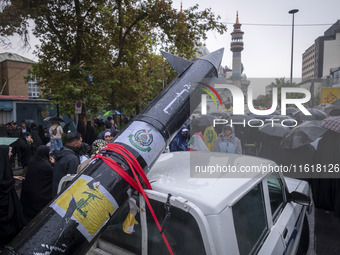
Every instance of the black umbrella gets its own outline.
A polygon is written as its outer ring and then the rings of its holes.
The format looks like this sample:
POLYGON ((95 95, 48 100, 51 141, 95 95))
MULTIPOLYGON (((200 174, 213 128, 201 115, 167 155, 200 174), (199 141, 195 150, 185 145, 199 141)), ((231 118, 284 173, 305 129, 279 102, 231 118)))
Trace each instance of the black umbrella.
MULTIPOLYGON (((319 109, 323 111, 330 116, 339 116, 340 114, 340 104, 335 104, 331 103, 333 104, 326 104, 320 105, 316 108, 320 107, 322 109, 319 109)), ((335 100, 334 102, 336 102, 335 100)))
POLYGON ((290 131, 290 128, 282 125, 278 123, 268 123, 259 128, 259 131, 262 133, 264 133, 271 136, 282 137, 288 132, 290 131))
POLYGON ((284 115, 275 115, 273 116, 269 119, 264 122, 266 123, 270 123, 275 122, 273 123, 283 122, 284 120, 284 125, 289 126, 294 126, 296 124, 296 120, 291 117, 284 115))
POLYGON ((293 118, 300 121, 309 120, 322 120, 326 118, 327 116, 328 115, 324 112, 320 110, 311 108, 307 108, 307 110, 312 114, 310 115, 306 115, 300 110, 296 112, 292 115, 293 118))
POLYGON ((293 107, 287 107, 286 110, 286 114, 290 116, 292 116, 296 111, 297 113, 298 109, 293 107))
POLYGON ((64 122, 64 120, 57 116, 50 116, 46 118, 45 117, 44 121, 51 121, 54 122, 52 121, 64 122))
POLYGON ((295 127, 285 135, 280 145, 283 148, 290 149, 294 149, 308 144, 312 142, 323 135, 323 134, 328 130, 322 127, 321 126, 321 121, 315 120, 313 121, 306 121, 299 125, 295 127))
MULTIPOLYGON (((275 120, 273 119, 280 121, 288 119, 293 119, 291 117, 284 115, 275 115, 271 117, 270 120, 275 120)), ((276 122, 278 121, 273 121, 276 122)))
POLYGON ((232 120, 234 122, 241 122, 245 121, 247 123, 249 120, 254 119, 250 116, 246 115, 231 115, 229 118, 229 120, 232 120))
POLYGON ((332 105, 330 104, 321 104, 317 106, 316 109, 323 111, 326 111, 324 110, 332 105))
POLYGON ((230 116, 228 112, 211 112, 210 115, 216 116, 218 118, 228 119, 230 116))
POLYGON ((199 127, 205 127, 212 126, 213 124, 213 120, 217 118, 216 116, 208 115, 202 115, 193 119, 191 124, 194 126, 199 127))

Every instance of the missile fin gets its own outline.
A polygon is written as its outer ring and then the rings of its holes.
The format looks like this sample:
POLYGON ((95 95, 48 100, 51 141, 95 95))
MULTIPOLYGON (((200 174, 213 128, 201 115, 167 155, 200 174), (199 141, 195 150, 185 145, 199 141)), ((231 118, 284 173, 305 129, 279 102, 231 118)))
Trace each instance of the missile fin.
POLYGON ((221 62, 223 57, 224 49, 225 48, 221 48, 221 49, 215 51, 211 53, 200 58, 210 62, 216 69, 217 74, 218 73, 221 62))
POLYGON ((161 51, 162 54, 179 75, 183 73, 192 63, 191 61, 185 59, 171 54, 163 51, 161 51))

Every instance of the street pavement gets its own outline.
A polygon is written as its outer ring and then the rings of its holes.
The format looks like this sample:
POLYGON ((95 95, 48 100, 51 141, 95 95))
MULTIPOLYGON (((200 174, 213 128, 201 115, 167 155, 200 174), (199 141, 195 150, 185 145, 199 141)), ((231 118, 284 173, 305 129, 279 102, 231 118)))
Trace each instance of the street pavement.
POLYGON ((322 209, 315 209, 315 225, 316 241, 315 239, 316 254, 321 255, 333 255, 340 254, 340 220, 334 216, 334 212, 326 211, 322 209))
MULTIPOLYGON (((340 254, 340 220, 334 216, 334 213, 320 209, 314 207, 311 213, 307 215, 309 224, 310 232, 310 241, 308 250, 307 255, 335 255, 340 254)), ((19 197, 21 192, 21 181, 16 180, 15 188, 19 197)), ((13 175, 21 175, 22 171, 22 168, 16 167, 13 170, 13 175)))

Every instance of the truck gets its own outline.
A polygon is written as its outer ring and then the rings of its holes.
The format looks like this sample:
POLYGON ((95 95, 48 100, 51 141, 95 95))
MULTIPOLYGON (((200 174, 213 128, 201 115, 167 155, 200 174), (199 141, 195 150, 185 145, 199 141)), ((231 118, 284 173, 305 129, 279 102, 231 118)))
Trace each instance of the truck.
MULTIPOLYGON (((309 243, 309 227, 306 213, 312 211, 311 192, 307 181, 285 177, 280 171, 250 171, 252 166, 273 166, 269 169, 275 169, 275 163, 269 160, 250 156, 222 153, 191 151, 189 152, 163 153, 147 175, 152 187, 145 190, 151 205, 162 227, 172 250, 173 254, 218 254, 267 254, 306 254, 309 243), (203 171, 203 166, 218 166, 227 171, 213 172, 203 171), (227 166, 237 171, 236 175, 228 172, 227 166), (242 168, 248 171, 241 172, 242 168)), ((133 192, 131 197, 138 211, 135 216, 136 222, 131 233, 125 233, 122 224, 132 208, 127 202, 123 205, 115 218, 111 221, 87 254, 91 255, 98 254, 170 254, 158 230, 142 195, 133 192)))

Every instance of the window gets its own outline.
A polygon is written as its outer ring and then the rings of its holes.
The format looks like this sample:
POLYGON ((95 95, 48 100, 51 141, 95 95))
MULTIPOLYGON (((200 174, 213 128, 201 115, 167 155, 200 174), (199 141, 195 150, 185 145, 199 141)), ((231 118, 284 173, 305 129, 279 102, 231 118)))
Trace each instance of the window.
POLYGON ((280 212, 284 205, 284 192, 282 182, 280 178, 280 177, 275 174, 271 174, 267 180, 269 194, 271 210, 272 211, 273 221, 275 221, 280 212))
MULTIPOLYGON (((200 231, 196 221, 191 214, 173 206, 171 206, 171 216, 166 225, 164 233, 175 255, 176 254, 191 254, 195 255, 206 254, 200 231)), ((140 223, 134 226, 134 234, 127 234, 123 232, 122 225, 129 211, 129 207, 128 203, 125 203, 112 221, 102 234, 101 233, 100 239, 122 248, 134 254, 141 254, 141 232, 140 215, 138 212, 135 219, 140 223)), ((148 254, 152 255, 167 254, 169 253, 161 235, 147 207, 147 214, 148 242, 148 254)), ((161 225, 166 214, 164 203, 152 200, 149 201, 161 225)), ((134 197, 138 205, 138 197, 134 197)))
POLYGON ((28 75, 29 78, 28 83, 28 97, 31 98, 39 98, 40 94, 40 90, 39 86, 35 85, 38 83, 39 79, 39 78, 34 75, 30 73, 28 75))
POLYGON ((268 230, 265 208, 265 204, 263 194, 262 184, 260 183, 251 190, 232 207, 234 222, 235 229, 239 250, 241 255, 254 253, 260 245, 266 234, 268 230))

